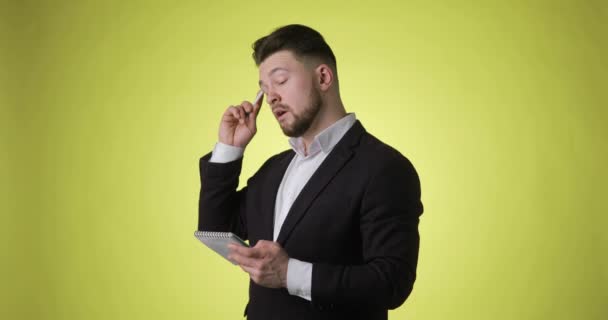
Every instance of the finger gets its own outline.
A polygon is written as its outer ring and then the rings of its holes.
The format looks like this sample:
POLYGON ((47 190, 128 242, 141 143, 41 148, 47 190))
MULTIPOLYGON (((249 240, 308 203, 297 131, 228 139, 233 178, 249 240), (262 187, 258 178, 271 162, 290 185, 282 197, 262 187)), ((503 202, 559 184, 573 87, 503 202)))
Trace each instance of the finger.
POLYGON ((239 120, 239 115, 238 110, 234 107, 232 106, 227 109, 222 118, 222 122, 229 123, 233 125, 237 124, 239 120))
POLYGON ((238 120, 239 118, 239 113, 237 108, 233 106, 230 106, 226 111, 224 115, 224 119, 227 120, 234 120, 234 119, 238 120))
POLYGON ((241 105, 246 113, 247 114, 249 114, 254 111, 254 107, 251 103, 247 101, 243 101, 241 104, 241 105))
POLYGON ((238 109, 239 114, 240 118, 239 116, 239 121, 240 123, 244 123, 245 119, 246 119, 246 115, 245 111, 242 106, 239 106, 238 109))
POLYGON ((237 263, 238 265, 243 266, 254 268, 260 263, 254 258, 249 258, 245 256, 241 255, 237 253, 232 253, 228 255, 229 259, 237 263))
POLYGON ((259 270, 255 268, 252 268, 244 266, 240 266, 242 270, 246 272, 249 276, 251 280, 260 285, 264 285, 263 284, 262 272, 259 270))
POLYGON ((253 248, 251 248, 243 246, 231 244, 229 244, 228 247, 231 253, 233 253, 246 257, 255 257, 256 253, 253 248))
POLYGON ((273 256, 275 255, 282 250, 282 247, 276 242, 264 240, 259 240, 256 244, 256 245, 251 249, 256 250, 257 258, 263 258, 269 256, 273 256))
POLYGON ((251 268, 240 265, 239 266, 243 271, 247 273, 251 276, 250 271, 248 271, 252 269, 251 268))
POLYGON ((251 112, 247 114, 246 122, 248 127, 250 131, 254 133, 257 132, 257 114, 253 111, 254 107, 252 105, 252 110, 251 112))
POLYGON ((273 243, 271 241, 263 240, 259 240, 253 248, 260 249, 266 248, 273 243))
POLYGON ((257 276, 259 273, 258 269, 252 267, 241 265, 239 265, 242 270, 246 272, 251 276, 257 276))

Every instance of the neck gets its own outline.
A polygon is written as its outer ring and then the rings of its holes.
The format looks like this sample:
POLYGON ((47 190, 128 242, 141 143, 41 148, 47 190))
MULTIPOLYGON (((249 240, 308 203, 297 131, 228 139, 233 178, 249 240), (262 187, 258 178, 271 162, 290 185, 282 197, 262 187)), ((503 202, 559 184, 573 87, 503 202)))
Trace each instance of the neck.
POLYGON ((328 103, 327 105, 323 105, 317 116, 313 122, 310 127, 301 137, 304 144, 304 149, 306 154, 308 153, 307 151, 315 136, 345 116, 346 112, 341 100, 338 99, 332 103, 328 103))

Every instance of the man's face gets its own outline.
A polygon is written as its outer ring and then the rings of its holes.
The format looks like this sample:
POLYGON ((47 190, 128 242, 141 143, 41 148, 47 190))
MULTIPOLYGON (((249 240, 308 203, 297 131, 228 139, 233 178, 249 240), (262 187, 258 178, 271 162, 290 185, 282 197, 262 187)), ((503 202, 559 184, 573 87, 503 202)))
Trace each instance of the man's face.
POLYGON ((290 51, 278 51, 267 58, 259 65, 260 86, 266 94, 266 99, 284 134, 290 137, 298 137, 304 134, 310 127, 318 114, 321 107, 321 95, 315 84, 315 74, 314 70, 296 59, 290 51))

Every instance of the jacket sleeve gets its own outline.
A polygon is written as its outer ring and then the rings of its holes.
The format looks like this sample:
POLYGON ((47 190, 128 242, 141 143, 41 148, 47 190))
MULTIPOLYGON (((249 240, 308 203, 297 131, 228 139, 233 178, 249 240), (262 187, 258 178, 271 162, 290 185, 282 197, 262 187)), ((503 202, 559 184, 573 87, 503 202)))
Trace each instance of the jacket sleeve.
POLYGON ((200 159, 199 164, 201 186, 199 196, 198 219, 198 230, 205 231, 215 231, 230 232, 234 233, 243 239, 247 239, 246 217, 245 212, 247 187, 237 191, 242 164, 242 158, 228 163, 210 163, 211 152, 200 159))
POLYGON ((418 222, 423 209, 420 199, 420 183, 417 173, 409 161, 402 155, 394 158, 381 166, 372 174, 365 189, 359 212, 363 259, 363 263, 359 265, 336 265, 321 263, 313 263, 312 284, 312 304, 337 306, 342 305, 370 305, 387 309, 393 309, 399 307, 411 293, 415 279, 419 247, 418 222))

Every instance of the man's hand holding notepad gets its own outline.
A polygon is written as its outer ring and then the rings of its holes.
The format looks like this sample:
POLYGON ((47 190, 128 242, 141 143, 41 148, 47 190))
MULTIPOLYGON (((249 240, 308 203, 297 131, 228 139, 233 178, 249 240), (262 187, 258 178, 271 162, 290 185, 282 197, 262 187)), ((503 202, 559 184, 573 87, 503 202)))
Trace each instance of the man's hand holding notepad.
POLYGON ((208 247, 216 252, 236 266, 236 263, 227 258, 230 252, 228 245, 230 243, 247 247, 250 247, 246 242, 234 234, 230 232, 221 232, 199 231, 195 231, 194 236, 199 240, 208 247))

